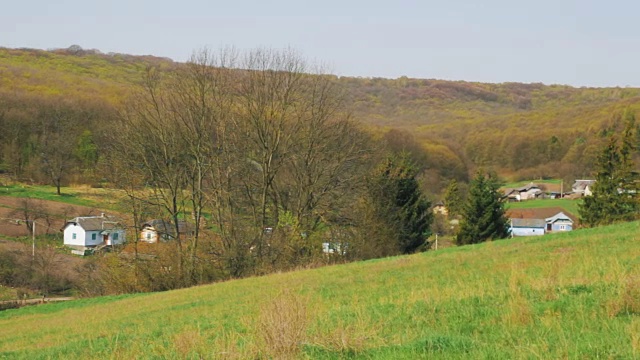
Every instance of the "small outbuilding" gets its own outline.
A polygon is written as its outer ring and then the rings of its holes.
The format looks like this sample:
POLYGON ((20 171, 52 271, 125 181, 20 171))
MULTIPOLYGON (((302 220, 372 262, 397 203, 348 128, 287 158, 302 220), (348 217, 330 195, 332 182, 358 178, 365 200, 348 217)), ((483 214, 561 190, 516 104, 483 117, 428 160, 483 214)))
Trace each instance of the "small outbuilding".
POLYGON ((546 224, 545 220, 539 219, 519 219, 511 219, 511 232, 512 236, 541 236, 545 234, 545 230, 546 224))
POLYGON ((148 221, 143 224, 140 234, 140 241, 151 243, 156 243, 159 241, 169 241, 175 239, 177 234, 181 239, 187 236, 194 235, 194 225, 182 220, 178 222, 178 230, 176 233, 175 226, 171 221, 159 219, 154 219, 148 221))

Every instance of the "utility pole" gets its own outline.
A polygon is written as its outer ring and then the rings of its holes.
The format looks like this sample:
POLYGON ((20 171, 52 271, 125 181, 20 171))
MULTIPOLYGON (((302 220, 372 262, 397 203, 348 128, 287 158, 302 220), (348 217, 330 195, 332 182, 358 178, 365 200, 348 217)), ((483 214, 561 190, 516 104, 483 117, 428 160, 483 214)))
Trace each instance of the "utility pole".
POLYGON ((36 222, 32 220, 32 260, 35 260, 35 236, 36 222))

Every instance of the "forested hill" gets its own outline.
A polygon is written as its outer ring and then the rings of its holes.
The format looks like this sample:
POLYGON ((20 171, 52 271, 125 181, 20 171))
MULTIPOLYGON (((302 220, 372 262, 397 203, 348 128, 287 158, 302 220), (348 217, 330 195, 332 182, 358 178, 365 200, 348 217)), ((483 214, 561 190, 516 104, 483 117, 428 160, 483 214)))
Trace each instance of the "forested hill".
MULTIPOLYGON (((552 176, 569 179, 588 175, 605 136, 620 126, 620 119, 623 109, 640 107, 640 88, 574 88, 570 86, 514 83, 494 84, 401 78, 396 79, 336 77, 345 88, 354 116, 378 135, 405 139, 410 134, 427 152, 424 168, 436 169, 428 180, 435 184, 452 177, 464 180, 470 170, 478 166, 489 166, 512 178, 552 176), (405 131, 387 133, 393 128, 405 131)), ((183 65, 164 58, 115 54, 103 54, 98 51, 73 47, 52 51, 0 48, 0 141, 2 145, 0 157, 0 172, 28 171, 28 154, 22 154, 23 159, 16 159, 16 140, 29 137, 29 119, 41 117, 37 109, 56 107, 56 103, 72 104, 86 128, 96 131, 109 125, 119 105, 143 79, 147 68, 156 67, 163 71, 170 71, 183 65), (20 131, 16 126, 17 122, 24 125, 20 131)))

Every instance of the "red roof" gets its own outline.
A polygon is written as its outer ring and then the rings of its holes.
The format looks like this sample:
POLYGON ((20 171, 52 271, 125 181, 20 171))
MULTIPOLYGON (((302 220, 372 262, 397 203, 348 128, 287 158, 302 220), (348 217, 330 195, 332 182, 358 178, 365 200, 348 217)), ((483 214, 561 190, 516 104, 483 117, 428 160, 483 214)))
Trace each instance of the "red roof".
POLYGON ((506 214, 506 218, 523 219, 546 219, 554 216, 561 212, 568 216, 574 223, 578 224, 578 218, 574 215, 563 208, 559 207, 549 207, 547 208, 538 208, 516 209, 507 209, 506 214))

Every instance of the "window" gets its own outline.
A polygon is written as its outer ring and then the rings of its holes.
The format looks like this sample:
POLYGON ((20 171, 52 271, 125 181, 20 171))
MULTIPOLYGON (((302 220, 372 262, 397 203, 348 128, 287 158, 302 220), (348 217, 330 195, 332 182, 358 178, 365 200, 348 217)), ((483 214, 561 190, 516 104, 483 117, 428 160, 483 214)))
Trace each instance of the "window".
POLYGON ((118 240, 118 235, 120 235, 116 232, 117 233, 113 233, 112 239, 114 240, 118 240))
POLYGON ((72 239, 75 240, 76 238, 76 233, 72 233, 72 239))
POLYGON ((566 230, 565 225, 560 225, 559 228, 561 230, 566 230))
POLYGON ((146 233, 146 237, 149 241, 151 238, 151 233, 149 232, 146 233))
POLYGON ((92 233, 92 238, 91 236, 92 240, 96 240, 97 236, 97 234, 96 233, 92 233))

